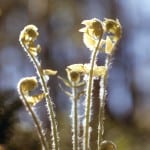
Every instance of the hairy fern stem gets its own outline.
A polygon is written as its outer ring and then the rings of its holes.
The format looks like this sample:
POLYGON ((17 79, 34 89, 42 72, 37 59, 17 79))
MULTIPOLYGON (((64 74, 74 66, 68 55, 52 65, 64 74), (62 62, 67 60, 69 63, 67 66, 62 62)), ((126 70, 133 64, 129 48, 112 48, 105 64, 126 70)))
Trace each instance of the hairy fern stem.
POLYGON ((96 65, 96 60, 99 49, 100 41, 101 41, 101 37, 100 37, 96 47, 95 50, 92 51, 90 63, 90 71, 88 79, 87 87, 86 92, 87 92, 86 95, 85 104, 86 102, 85 107, 85 123, 84 128, 83 143, 83 150, 89 150, 90 148, 90 124, 89 126, 91 119, 91 110, 92 98, 91 98, 93 87, 93 70, 95 63, 96 65))
POLYGON ((79 150, 79 127, 78 118, 79 120, 78 115, 78 103, 77 94, 77 90, 75 86, 75 84, 72 88, 72 101, 73 99, 72 106, 72 131, 73 133, 72 138, 73 146, 73 150, 79 150))
POLYGON ((28 111, 32 118, 34 122, 34 124, 37 130, 39 138, 40 138, 41 146, 42 144, 42 149, 47 150, 49 150, 49 147, 45 136, 42 130, 41 124, 39 118, 38 117, 32 109, 30 105, 27 101, 25 96, 24 95, 24 94, 21 89, 22 88, 17 89, 20 91, 18 91, 21 98, 22 99, 27 111, 28 111))
POLYGON ((107 57, 105 61, 105 65, 106 69, 107 70, 105 75, 101 77, 100 82, 100 91, 99 96, 100 100, 99 107, 99 113, 98 120, 99 118, 98 133, 98 143, 97 141, 98 146, 98 150, 102 149, 101 148, 101 146, 100 146, 102 141, 103 141, 104 128, 105 112, 106 97, 107 93, 106 89, 107 87, 107 82, 108 72, 110 61, 110 57, 108 54, 107 57))
POLYGON ((49 119, 51 124, 52 138, 52 149, 55 150, 59 150, 59 137, 58 133, 57 124, 55 117, 55 113, 53 108, 53 104, 49 93, 49 90, 46 83, 44 78, 42 74, 43 74, 42 71, 42 69, 40 63, 37 58, 34 57, 30 52, 29 50, 28 52, 28 48, 24 45, 25 50, 27 53, 29 57, 33 63, 34 66, 37 72, 37 74, 39 77, 43 92, 45 93, 45 97, 47 105, 47 107, 49 115, 49 119))

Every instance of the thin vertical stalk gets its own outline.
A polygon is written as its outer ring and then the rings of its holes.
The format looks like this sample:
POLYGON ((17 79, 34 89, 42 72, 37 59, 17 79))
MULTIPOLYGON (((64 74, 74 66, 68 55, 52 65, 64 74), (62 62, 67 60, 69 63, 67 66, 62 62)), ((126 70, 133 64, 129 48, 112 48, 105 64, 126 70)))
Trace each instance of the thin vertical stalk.
POLYGON ((33 63, 38 75, 40 79, 40 84, 41 82, 42 89, 45 94, 45 95, 47 106, 48 111, 49 115, 49 119, 51 124, 52 138, 52 146, 53 150, 59 150, 59 138, 58 134, 57 123, 55 117, 55 113, 53 108, 53 104, 51 98, 49 94, 49 91, 47 85, 43 76, 42 69, 40 63, 37 58, 34 57, 30 52, 29 50, 28 52, 28 48, 26 48, 25 44, 24 47, 26 51, 31 59, 33 63))
POLYGON ((39 120, 37 115, 36 115, 27 101, 20 87, 19 90, 20 91, 18 91, 21 97, 21 99, 22 99, 27 110, 31 116, 34 122, 34 124, 37 130, 39 138, 40 138, 40 143, 41 141, 42 148, 44 148, 44 150, 49 150, 49 147, 46 140, 45 136, 43 135, 42 128, 40 122, 40 120, 39 120))
POLYGON ((89 76, 87 82, 88 80, 87 86, 86 93, 87 91, 86 96, 85 102, 86 102, 85 106, 86 104, 85 109, 85 122, 84 131, 83 135, 84 133, 83 140, 83 150, 89 150, 90 148, 90 137, 89 124, 91 120, 91 98, 93 86, 93 69, 96 62, 96 58, 98 53, 100 41, 101 41, 101 37, 100 36, 98 43, 97 42, 97 47, 92 52, 90 63, 90 71, 89 76))
POLYGON ((98 150, 102 149, 101 148, 100 146, 103 139, 104 129, 105 112, 106 97, 107 93, 106 91, 107 83, 107 79, 109 66, 110 60, 110 56, 107 55, 106 61, 105 62, 105 66, 107 70, 105 75, 101 77, 100 84, 100 91, 99 96, 100 100, 99 107, 99 114, 98 119, 99 117, 98 133, 98 143, 97 141, 98 146, 98 150))
POLYGON ((72 100, 73 98, 72 107, 72 131, 73 133, 72 138, 73 146, 73 150, 79 150, 79 141, 78 137, 79 135, 79 131, 78 116, 78 103, 77 94, 77 90, 75 86, 75 84, 73 84, 72 91, 72 100))

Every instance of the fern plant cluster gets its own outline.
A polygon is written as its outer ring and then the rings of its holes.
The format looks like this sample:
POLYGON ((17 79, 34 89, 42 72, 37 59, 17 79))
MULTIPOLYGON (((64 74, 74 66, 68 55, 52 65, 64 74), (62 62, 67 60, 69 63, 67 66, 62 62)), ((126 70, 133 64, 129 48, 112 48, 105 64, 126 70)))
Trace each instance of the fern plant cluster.
MULTIPOLYGON (((70 98, 72 103, 71 107, 72 131, 72 147, 69 149, 78 150, 91 150, 91 144, 90 140, 92 129, 90 125, 92 115, 93 91, 94 85, 94 80, 98 78, 100 87, 99 96, 99 106, 97 130, 98 134, 97 141, 97 150, 117 150, 116 145, 112 142, 103 139, 104 131, 105 105, 106 104, 107 86, 108 70, 109 70, 114 51, 117 44, 121 37, 122 32, 122 28, 120 23, 118 19, 115 20, 106 18, 102 21, 94 17, 93 19, 81 21, 84 26, 78 31, 83 33, 83 42, 89 50, 91 54, 89 63, 81 64, 82 63, 68 65, 65 69, 66 70, 67 78, 63 78, 58 75, 58 78, 64 83, 60 87, 63 91, 70 98), (84 120, 82 124, 81 124, 79 112, 78 107, 79 106, 81 97, 84 97, 85 106, 84 111, 84 120), (98 53, 105 53, 106 55, 105 64, 102 66, 97 65, 98 53), (71 91, 65 91, 63 86, 67 86, 71 91), (83 132, 82 135, 80 129, 82 125, 83 132)), ((41 143, 41 149, 46 150, 61 150, 59 133, 58 128, 54 106, 52 99, 50 95, 49 88, 47 84, 49 77, 58 74, 57 70, 47 69, 43 69, 39 55, 41 51, 40 45, 35 43, 36 40, 39 34, 38 29, 35 25, 26 25, 20 34, 19 41, 25 52, 33 64, 36 70, 37 76, 27 77, 21 79, 18 84, 18 92, 22 101, 33 120, 38 133, 39 138, 41 143), (44 129, 42 127, 42 123, 38 116, 34 111, 35 105, 43 99, 47 100, 46 101, 46 106, 49 118, 50 124, 50 139, 47 139, 44 133, 44 129), (31 94, 32 91, 39 87, 39 83, 42 88, 40 93, 35 95, 31 94)))

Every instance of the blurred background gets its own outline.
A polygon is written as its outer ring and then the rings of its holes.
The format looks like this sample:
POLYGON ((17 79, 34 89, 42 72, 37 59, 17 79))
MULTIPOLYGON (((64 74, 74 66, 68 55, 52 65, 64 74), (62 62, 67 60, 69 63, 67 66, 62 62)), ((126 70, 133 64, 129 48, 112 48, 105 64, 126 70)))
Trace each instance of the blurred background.
MULTIPOLYGON (((106 109, 105 134, 105 139, 115 142, 119 150, 150 150, 150 116, 149 118, 150 110, 150 45, 150 0, 144 0, 141 1, 137 0, 76 0, 0 0, 0 150, 34 150, 32 149, 40 150, 40 145, 32 120, 19 99, 16 88, 18 81, 23 77, 35 75, 35 70, 20 45, 18 41, 19 34, 25 25, 30 24, 35 24, 39 29, 40 34, 38 41, 42 48, 41 57, 43 68, 49 68, 58 70, 60 76, 66 77, 65 66, 75 63, 89 63, 90 53, 84 45, 82 41, 82 34, 77 31, 82 27, 81 20, 89 19, 96 17, 102 20, 105 18, 118 18, 123 26, 123 33, 122 38, 117 47, 113 60, 112 67, 109 72, 108 87, 108 99, 106 109)), ((59 81, 56 77, 52 77, 49 82, 51 96, 53 97, 61 139, 62 150, 71 150, 71 129, 70 124, 71 120, 69 117, 71 103, 66 95, 62 92, 58 86, 59 81)), ((42 121, 46 134, 49 130, 49 124, 46 113, 45 100, 36 105, 35 109, 42 121)), ((95 124, 97 106, 95 101, 92 119, 93 131, 98 127, 95 124)), ((100 54, 98 61, 99 65, 103 65, 104 59, 103 54, 100 54)), ((96 142, 95 135, 92 135, 92 150, 95 150, 94 146, 96 142)), ((98 84, 98 81, 95 81, 95 88, 98 84)), ((97 87, 94 92, 98 91, 97 87)))

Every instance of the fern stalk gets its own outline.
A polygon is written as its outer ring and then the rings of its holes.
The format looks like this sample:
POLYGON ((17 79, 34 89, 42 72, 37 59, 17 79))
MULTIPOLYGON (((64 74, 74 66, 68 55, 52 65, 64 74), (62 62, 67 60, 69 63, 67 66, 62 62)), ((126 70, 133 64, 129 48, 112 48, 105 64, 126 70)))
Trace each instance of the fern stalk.
POLYGON ((24 94, 21 89, 20 87, 18 90, 18 92, 25 106, 27 111, 28 111, 32 118, 34 122, 34 124, 37 130, 39 138, 40 138, 40 141, 43 149, 45 150, 49 150, 49 149, 46 138, 45 137, 42 131, 42 127, 41 126, 40 121, 37 115, 35 114, 30 105, 27 101, 25 96, 24 95, 24 94))
POLYGON ((72 100, 73 98, 72 107, 72 131, 73 133, 72 138, 73 146, 73 150, 79 150, 79 138, 78 140, 79 136, 79 131, 78 116, 78 104, 77 93, 76 89, 77 90, 75 86, 76 85, 73 85, 72 90, 72 100))
POLYGON ((98 146, 98 150, 102 149, 101 148, 101 146, 100 146, 103 139, 104 129, 105 112, 106 97, 107 93, 106 89, 107 85, 108 67, 109 68, 110 61, 110 57, 108 54, 105 62, 105 66, 107 70, 105 75, 101 77, 100 84, 100 91, 99 95, 100 101, 99 106, 100 104, 99 109, 99 114, 98 119, 99 117, 98 133, 98 143, 97 141, 98 146))
POLYGON ((93 86, 93 69, 96 62, 97 55, 99 50, 100 40, 101 42, 101 37, 100 37, 96 47, 95 50, 92 51, 92 53, 90 63, 90 71, 89 76, 87 81, 88 83, 87 82, 86 96, 85 103, 86 101, 85 112, 85 121, 83 140, 83 150, 89 150, 90 148, 90 133, 89 126, 90 128, 89 124, 91 120, 91 106, 92 98, 91 98, 93 86))
POLYGON ((45 94, 46 104, 47 102, 47 107, 49 115, 49 119, 51 124, 52 138, 52 146, 53 150, 59 150, 59 139, 57 125, 55 117, 55 113, 53 108, 53 104, 51 98, 49 94, 49 90, 46 83, 44 78, 42 74, 42 69, 40 63, 37 58, 33 56, 25 45, 24 44, 24 48, 28 55, 31 60, 32 61, 35 68, 40 79, 40 84, 41 82, 42 89, 45 94))

